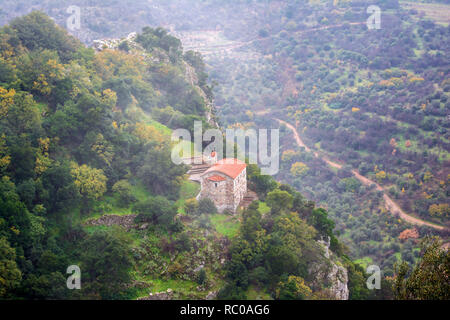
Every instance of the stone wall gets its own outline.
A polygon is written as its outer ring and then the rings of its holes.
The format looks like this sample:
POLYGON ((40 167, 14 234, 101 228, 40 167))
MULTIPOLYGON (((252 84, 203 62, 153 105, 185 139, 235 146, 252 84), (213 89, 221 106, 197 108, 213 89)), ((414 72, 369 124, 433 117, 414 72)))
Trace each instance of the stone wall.
POLYGON ((225 210, 233 210, 233 179, 219 172, 210 172, 202 176, 201 183, 201 193, 200 198, 208 198, 212 200, 215 204, 219 211, 219 212, 223 212, 225 210), (210 181, 208 178, 216 175, 225 178, 225 180, 218 182, 210 181))
POLYGON ((138 228, 139 226, 135 224, 135 219, 137 215, 135 214, 125 215, 121 215, 107 214, 102 216, 97 219, 91 219, 85 222, 84 225, 89 226, 109 226, 118 225, 123 227, 127 230, 129 230, 133 228, 138 228))
POLYGON ((246 168, 245 167, 244 169, 236 179, 234 180, 233 203, 234 208, 233 211, 235 211, 238 206, 241 202, 247 192, 246 170, 246 168))
POLYGON ((239 204, 242 200, 247 191, 246 170, 245 168, 236 179, 233 179, 223 173, 216 171, 209 172, 201 177, 201 191, 199 195, 199 199, 208 198, 214 202, 219 211, 229 210, 235 212, 239 204), (226 180, 219 182, 211 181, 207 178, 218 175, 226 180))

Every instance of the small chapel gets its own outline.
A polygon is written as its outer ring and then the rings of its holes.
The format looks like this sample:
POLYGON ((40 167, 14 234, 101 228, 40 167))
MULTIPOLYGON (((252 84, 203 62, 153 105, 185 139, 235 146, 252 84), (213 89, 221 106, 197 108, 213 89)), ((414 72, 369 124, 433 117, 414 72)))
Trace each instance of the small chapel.
MULTIPOLYGON (((208 198, 212 200, 220 213, 226 210, 234 213, 245 196, 247 192, 247 185, 246 164, 238 159, 232 158, 225 158, 218 161, 214 160, 210 167, 200 175, 201 190, 198 196, 199 200, 203 198, 208 198)), ((216 159, 214 151, 211 158, 216 159)))

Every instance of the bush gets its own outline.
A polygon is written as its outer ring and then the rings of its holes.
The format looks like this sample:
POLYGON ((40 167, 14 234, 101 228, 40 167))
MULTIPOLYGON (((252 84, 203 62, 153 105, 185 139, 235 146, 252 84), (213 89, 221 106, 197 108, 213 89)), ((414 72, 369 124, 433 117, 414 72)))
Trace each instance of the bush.
POLYGON ((212 200, 211 200, 207 198, 203 198, 205 199, 201 199, 198 203, 198 213, 201 214, 214 214, 218 212, 217 208, 212 200))
POLYGON ((113 185, 112 190, 113 192, 119 196, 119 201, 120 205, 124 206, 128 206, 131 203, 136 201, 135 197, 132 193, 132 187, 130 183, 126 180, 120 180, 113 185))
POLYGON ((190 236, 185 232, 181 234, 176 242, 176 249, 181 252, 186 251, 191 251, 192 247, 192 242, 190 236))
POLYGON ((206 271, 203 269, 202 269, 198 272, 197 279, 197 283, 200 285, 204 285, 206 282, 207 278, 206 271))
POLYGON ((130 49, 129 45, 127 41, 124 41, 120 43, 118 47, 119 49, 123 51, 128 52, 130 49))
POLYGON ((159 224, 163 225, 168 226, 172 223, 174 218, 177 213, 177 209, 176 205, 172 202, 161 196, 157 196, 148 199, 144 201, 140 202, 134 206, 133 211, 137 213, 138 215, 136 219, 137 222, 150 222, 154 224, 159 224))
POLYGON ((185 202, 184 209, 185 207, 185 212, 190 215, 192 215, 197 214, 199 206, 199 205, 198 201, 194 198, 190 198, 192 199, 187 199, 185 202))
POLYGON ((267 270, 263 267, 259 266, 251 271, 249 275, 249 281, 254 284, 258 285, 262 285, 262 286, 268 283, 269 276, 267 270))

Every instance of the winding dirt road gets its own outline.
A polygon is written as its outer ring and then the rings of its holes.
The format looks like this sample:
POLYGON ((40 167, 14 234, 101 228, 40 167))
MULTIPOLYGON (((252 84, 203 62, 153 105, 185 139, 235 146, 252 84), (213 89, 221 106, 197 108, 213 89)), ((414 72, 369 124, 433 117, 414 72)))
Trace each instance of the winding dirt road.
MULTIPOLYGON (((375 185, 377 190, 383 192, 383 198, 385 202, 385 206, 387 210, 393 214, 398 216, 405 221, 412 224, 421 226, 425 225, 438 230, 444 230, 445 228, 441 226, 428 222, 412 216, 404 212, 397 203, 396 203, 389 197, 384 188, 374 181, 367 178, 363 176, 355 169, 353 169, 352 172, 355 177, 365 186, 375 185)), ((332 167, 340 169, 344 165, 331 161, 327 156, 320 156, 318 152, 313 151, 303 142, 298 133, 295 127, 287 122, 279 119, 276 120, 290 129, 293 133, 298 146, 302 147, 308 152, 312 152, 316 158, 320 158, 332 167)))

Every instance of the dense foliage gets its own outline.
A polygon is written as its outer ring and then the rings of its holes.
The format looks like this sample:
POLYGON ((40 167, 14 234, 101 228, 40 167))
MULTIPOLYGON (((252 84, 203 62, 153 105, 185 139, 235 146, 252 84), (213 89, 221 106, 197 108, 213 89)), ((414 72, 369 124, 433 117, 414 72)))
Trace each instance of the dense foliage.
POLYGON ((114 50, 105 50, 96 54, 54 24, 52 20, 40 12, 34 12, 29 15, 16 19, 0 30, 0 171, 0 196, 1 298, 14 297, 48 299, 85 297, 109 299, 125 297, 134 263, 131 253, 129 236, 118 230, 87 230, 80 225, 93 213, 101 213, 114 203, 119 208, 130 208, 138 215, 136 221, 144 221, 176 233, 183 229, 175 219, 177 208, 171 200, 177 200, 186 170, 185 166, 175 166, 170 160, 169 129, 154 121, 150 115, 154 110, 168 108, 182 112, 181 118, 203 117, 205 102, 184 76, 186 65, 180 53, 173 55, 172 43, 180 43, 177 39, 165 34, 160 41, 153 42, 145 39, 161 31, 146 28, 138 38, 145 48, 141 54, 114 50), (79 264, 83 272, 83 292, 67 291, 65 271, 70 264, 79 264), (134 192, 137 188, 147 196, 137 199, 134 192))

